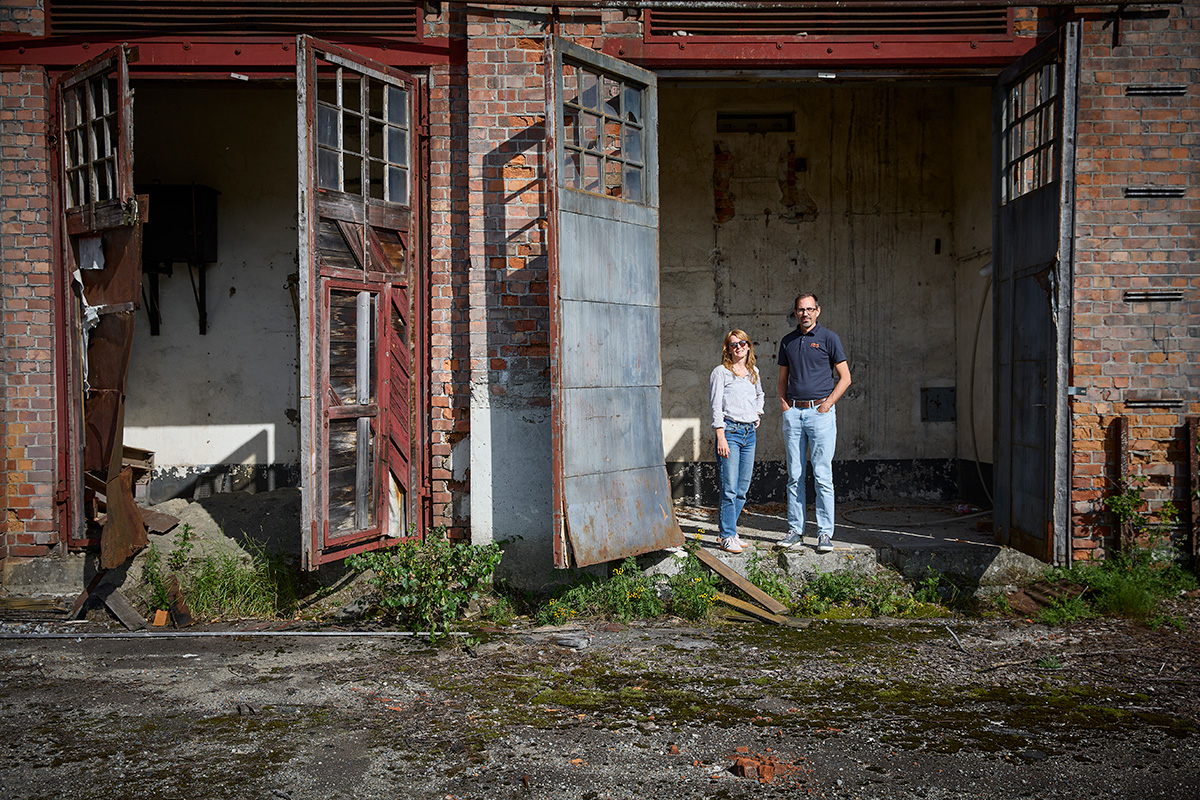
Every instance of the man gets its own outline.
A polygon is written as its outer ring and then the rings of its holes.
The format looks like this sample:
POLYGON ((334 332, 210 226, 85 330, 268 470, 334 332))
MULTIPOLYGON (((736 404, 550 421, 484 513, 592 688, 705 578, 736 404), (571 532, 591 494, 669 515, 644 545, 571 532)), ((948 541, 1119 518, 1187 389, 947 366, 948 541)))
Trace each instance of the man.
POLYGON ((834 527, 834 495, 832 465, 836 439, 835 404, 851 384, 851 376, 839 337, 817 323, 821 308, 814 294, 802 293, 795 299, 793 315, 797 321, 797 328, 781 340, 778 359, 779 369, 777 392, 783 415, 783 432, 788 473, 787 492, 789 533, 779 542, 778 547, 788 549, 803 543, 806 505, 805 467, 810 455, 816 492, 816 512, 818 531, 817 553, 831 552, 834 527))

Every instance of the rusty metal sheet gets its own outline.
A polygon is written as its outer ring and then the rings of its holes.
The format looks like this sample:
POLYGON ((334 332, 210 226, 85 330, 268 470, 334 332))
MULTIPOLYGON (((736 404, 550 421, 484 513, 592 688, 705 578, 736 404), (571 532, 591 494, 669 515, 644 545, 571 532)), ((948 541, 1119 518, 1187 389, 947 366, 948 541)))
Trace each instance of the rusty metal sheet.
MULTIPOLYGON (((141 257, 141 232, 138 224, 102 231, 105 265, 103 270, 85 269, 80 272, 85 298, 90 306, 113 306, 132 304, 134 308, 140 308, 142 268, 141 257)), ((72 245, 77 246, 79 240, 75 240, 72 245)))
POLYGON ((596 564, 682 544, 683 537, 673 515, 662 440, 656 134, 656 85, 654 76, 628 64, 555 38, 549 48, 556 67, 548 77, 549 117, 556 121, 551 131, 553 228, 551 237, 553 428, 555 510, 570 548, 556 536, 556 566, 596 564), (579 139, 578 124, 567 135, 564 119, 570 116, 583 120, 583 132, 602 128, 610 138, 643 143, 641 150, 623 146, 620 165, 579 139))
POLYGON ((564 493, 567 498, 566 515, 569 539, 575 564, 582 566, 623 559, 629 556, 683 544, 683 538, 673 514, 669 483, 665 467, 660 465, 625 471, 598 472, 564 479, 564 493))
POLYGON ((87 374, 88 386, 94 390, 117 390, 123 392, 125 387, 135 324, 135 311, 100 314, 97 325, 89 334, 87 354, 87 374))
POLYGON ((118 390, 90 391, 84 401, 84 450, 83 469, 107 476, 113 453, 117 447, 123 430, 121 415, 122 403, 122 392, 118 390))
POLYGON ((147 545, 148 541, 146 528, 133 496, 133 486, 132 469, 127 467, 120 471, 116 478, 108 482, 106 494, 106 514, 101 541, 101 569, 111 569, 119 566, 147 545))
POLYGON ((661 395, 659 386, 607 386, 609 387, 563 388, 562 420, 565 430, 569 431, 572 443, 581 445, 567 448, 564 454, 563 475, 570 477, 601 472, 637 469, 646 466, 662 466, 663 457, 660 415, 661 395))

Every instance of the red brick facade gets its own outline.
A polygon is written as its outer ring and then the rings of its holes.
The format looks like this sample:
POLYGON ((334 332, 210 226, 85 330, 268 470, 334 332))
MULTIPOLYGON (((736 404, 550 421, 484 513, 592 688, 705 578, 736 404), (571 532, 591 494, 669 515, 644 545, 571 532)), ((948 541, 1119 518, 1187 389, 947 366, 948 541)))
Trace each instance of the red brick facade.
POLYGON ((0 339, 4 350, 0 375, 0 393, 3 397, 0 427, 4 437, 4 481, 0 489, 0 557, 45 555, 58 540, 54 515, 57 441, 55 422, 51 205, 47 143, 48 80, 42 69, 28 68, 0 73, 0 339))
MULTIPOLYGON (((1078 146, 1078 198, 1072 385, 1086 391, 1074 398, 1073 548, 1076 559, 1102 556, 1112 537, 1112 521, 1102 499, 1120 483, 1112 424, 1118 416, 1129 420, 1131 472, 1148 477, 1154 506, 1169 498, 1182 507, 1189 486, 1183 431, 1185 417, 1199 415, 1200 349, 1198 345, 1200 185, 1195 169, 1200 103, 1195 87, 1200 69, 1200 16, 1195 5, 1183 4, 1163 19, 1100 20, 1084 22, 1078 146), (1126 290, 1181 289, 1183 301, 1130 304, 1126 290), (1131 408, 1126 402, 1137 394, 1183 399, 1182 408, 1131 408), (1126 187, 1182 187, 1182 198, 1127 198, 1126 187), (1167 83, 1187 87, 1181 95, 1129 95, 1126 88, 1167 83)), ((473 397, 545 410, 550 401, 550 355, 544 129, 544 51, 548 20, 543 13, 448 5, 429 21, 427 35, 450 41, 450 63, 430 69, 428 91, 431 447, 433 525, 446 526, 454 539, 469 537, 471 479, 466 450, 473 397)), ((48 77, 40 68, 4 71, 0 88, 0 325, 5 463, 0 525, 0 557, 44 555, 60 538, 55 526, 57 427, 55 420, 52 215, 47 151, 48 77)), ((640 36, 640 21, 619 11, 559 10, 559 33, 585 46, 598 46, 603 36, 640 36)), ((43 34, 41 2, 16 0, 0 10, 0 33, 43 34)), ((1049 31, 1057 9, 1017 9, 1019 35, 1049 31)))
POLYGON ((1168 499, 1184 510, 1189 486, 1185 418, 1199 414, 1200 358, 1197 323, 1200 315, 1200 178, 1197 168, 1200 125, 1200 9, 1190 3, 1175 7, 1166 19, 1123 19, 1115 33, 1111 22, 1085 21, 1080 82, 1073 354, 1073 384, 1086 392, 1074 400, 1073 547, 1075 559, 1101 557, 1114 540, 1113 519, 1104 509, 1103 498, 1119 489, 1122 480, 1143 476, 1152 512, 1168 499), (1127 419, 1129 475, 1121 475, 1114 419, 1127 419), (1127 291, 1177 290, 1184 299, 1134 303, 1127 291), (1181 188, 1182 198, 1128 198, 1128 188, 1181 188), (1131 400, 1176 400, 1177 406, 1129 405, 1131 400), (1173 87, 1180 94, 1140 94, 1136 92, 1173 87))

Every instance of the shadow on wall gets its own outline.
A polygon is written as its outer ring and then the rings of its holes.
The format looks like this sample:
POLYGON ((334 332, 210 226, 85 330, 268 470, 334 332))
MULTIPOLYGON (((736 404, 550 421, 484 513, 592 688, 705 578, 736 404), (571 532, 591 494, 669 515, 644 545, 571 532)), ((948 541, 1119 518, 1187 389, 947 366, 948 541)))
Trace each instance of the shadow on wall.
POLYGON ((489 528, 493 541, 509 540, 498 576, 524 588, 541 588, 554 579, 552 531, 553 496, 549 319, 549 262, 546 254, 545 217, 547 212, 545 176, 544 123, 539 116, 483 156, 484 210, 484 265, 487 274, 486 335, 488 374, 488 432, 472 429, 472 437, 486 450, 490 468, 490 485, 480 486, 481 474, 472 473, 472 498, 490 491, 490 525, 475 519, 475 528, 489 528))

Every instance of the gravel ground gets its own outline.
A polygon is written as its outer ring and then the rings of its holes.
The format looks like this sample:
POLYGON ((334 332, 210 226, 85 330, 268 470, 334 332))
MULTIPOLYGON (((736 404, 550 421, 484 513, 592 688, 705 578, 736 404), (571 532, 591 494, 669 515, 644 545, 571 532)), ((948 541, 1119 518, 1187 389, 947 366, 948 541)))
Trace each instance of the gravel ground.
POLYGON ((817 623, 801 630, 720 621, 699 627, 673 619, 650 625, 594 624, 558 629, 523 626, 481 631, 476 641, 441 647, 381 630, 344 631, 249 623, 225 627, 222 636, 101 638, 120 631, 102 620, 69 624, 32 611, 0 616, 0 787, 5 798, 680 798, 818 797, 831 798, 1195 798, 1200 784, 1200 605, 1189 599, 1174 609, 1183 626, 1153 630, 1117 620, 1050 628, 1019 620, 944 620, 817 623))

